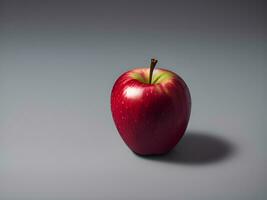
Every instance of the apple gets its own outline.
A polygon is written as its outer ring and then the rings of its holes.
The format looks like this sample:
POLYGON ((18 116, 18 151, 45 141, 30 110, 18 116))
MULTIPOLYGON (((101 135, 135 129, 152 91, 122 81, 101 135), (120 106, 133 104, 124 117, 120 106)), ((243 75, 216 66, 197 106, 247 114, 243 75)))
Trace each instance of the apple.
POLYGON ((152 155, 165 154, 175 147, 184 134, 189 121, 191 109, 191 99, 189 90, 182 78, 173 72, 162 68, 158 68, 154 69, 157 63, 157 59, 151 59, 150 68, 136 68, 124 73, 116 80, 111 93, 111 110, 113 119, 120 135, 123 140, 134 153, 141 155, 152 155))

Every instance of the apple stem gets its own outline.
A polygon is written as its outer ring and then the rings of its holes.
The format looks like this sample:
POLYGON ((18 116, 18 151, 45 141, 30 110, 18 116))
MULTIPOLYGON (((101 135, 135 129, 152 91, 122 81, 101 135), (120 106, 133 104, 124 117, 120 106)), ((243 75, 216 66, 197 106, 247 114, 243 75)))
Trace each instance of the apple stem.
POLYGON ((149 84, 151 84, 153 72, 156 65, 158 61, 159 60, 157 60, 153 58, 152 57, 150 67, 149 80, 149 84))

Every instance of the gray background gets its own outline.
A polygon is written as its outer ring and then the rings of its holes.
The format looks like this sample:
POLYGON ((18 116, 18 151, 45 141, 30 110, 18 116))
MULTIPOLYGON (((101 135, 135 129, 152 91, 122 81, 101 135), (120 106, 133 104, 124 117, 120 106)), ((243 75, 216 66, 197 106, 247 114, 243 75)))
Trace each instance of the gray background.
POLYGON ((266 24, 266 8, 263 1, 190 1, 12 1, 1 1, 0 6, 0 200, 36 200, 141 199, 241 199, 267 199, 266 112, 266 24), (170 69, 181 75, 189 86, 192 96, 192 115, 186 135, 176 148, 168 156, 143 158, 133 154, 122 141, 118 134, 111 117, 109 101, 111 89, 116 78, 125 71, 137 66, 147 66, 152 55, 159 59, 159 66, 170 69))

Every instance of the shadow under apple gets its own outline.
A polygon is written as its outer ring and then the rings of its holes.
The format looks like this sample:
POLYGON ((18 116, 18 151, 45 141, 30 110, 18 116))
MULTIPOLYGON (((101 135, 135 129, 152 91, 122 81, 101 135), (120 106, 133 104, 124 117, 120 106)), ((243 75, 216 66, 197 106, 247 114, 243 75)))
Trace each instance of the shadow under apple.
POLYGON ((181 164, 196 165, 213 163, 225 160, 234 154, 235 148, 233 144, 225 139, 214 134, 205 132, 197 131, 187 131, 182 139, 173 150, 168 153, 164 155, 140 156, 139 157, 150 160, 177 164, 181 164))

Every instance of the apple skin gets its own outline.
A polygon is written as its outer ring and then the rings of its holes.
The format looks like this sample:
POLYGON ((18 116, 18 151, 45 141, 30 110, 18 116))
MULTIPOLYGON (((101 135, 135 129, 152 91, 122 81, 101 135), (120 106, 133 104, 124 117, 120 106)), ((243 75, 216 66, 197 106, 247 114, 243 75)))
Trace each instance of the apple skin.
POLYGON ((168 70, 159 68, 154 70, 154 76, 159 79, 151 84, 147 83, 146 80, 149 72, 149 68, 137 68, 124 73, 116 80, 111 93, 111 108, 112 116, 118 131, 123 140, 134 153, 141 155, 154 155, 165 154, 175 147, 184 134, 189 121, 191 109, 191 99, 189 90, 186 84, 180 76, 168 70))

